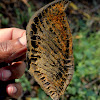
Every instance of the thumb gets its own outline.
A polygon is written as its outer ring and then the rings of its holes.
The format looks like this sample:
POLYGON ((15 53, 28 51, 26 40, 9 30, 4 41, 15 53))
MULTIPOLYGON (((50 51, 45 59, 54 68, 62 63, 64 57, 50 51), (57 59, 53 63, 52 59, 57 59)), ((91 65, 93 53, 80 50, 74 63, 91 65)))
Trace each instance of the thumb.
POLYGON ((24 54, 25 54, 26 50, 27 50, 26 45, 26 36, 23 36, 23 37, 13 40, 8 40, 0 43, 0 63, 3 62, 7 62, 8 63, 21 56, 24 54))

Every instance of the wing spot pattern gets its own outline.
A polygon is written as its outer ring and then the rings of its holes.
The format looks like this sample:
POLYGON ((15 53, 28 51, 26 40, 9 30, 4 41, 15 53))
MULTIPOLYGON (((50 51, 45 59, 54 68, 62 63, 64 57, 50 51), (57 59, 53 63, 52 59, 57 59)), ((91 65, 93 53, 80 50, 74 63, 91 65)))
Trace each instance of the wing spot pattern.
POLYGON ((70 31, 69 24, 67 20, 65 11, 64 10, 66 9, 65 6, 68 2, 67 0, 58 0, 56 1, 55 1, 41 9, 32 17, 27 27, 27 50, 27 60, 28 64, 27 64, 30 68, 29 70, 36 80, 48 95, 50 95, 53 100, 59 100, 60 96, 65 93, 64 92, 69 83, 72 78, 74 65, 73 53, 72 48, 73 48, 72 43, 72 36, 70 31))

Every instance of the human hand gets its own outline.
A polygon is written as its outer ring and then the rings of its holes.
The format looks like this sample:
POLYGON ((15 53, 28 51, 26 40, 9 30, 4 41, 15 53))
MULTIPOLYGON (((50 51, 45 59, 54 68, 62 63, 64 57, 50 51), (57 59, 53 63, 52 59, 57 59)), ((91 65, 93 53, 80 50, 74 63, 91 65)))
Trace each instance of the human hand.
MULTIPOLYGON (((7 28, 5 29, 0 29, 0 63, 7 63, 11 64, 9 66, 5 66, 5 67, 0 66, 0 80, 2 81, 6 81, 20 78, 23 74, 24 74, 26 65, 25 64, 23 60, 25 59, 26 51, 27 50, 26 45, 26 31, 21 29, 15 28, 7 28)), ((8 84, 8 87, 7 85, 6 90, 9 96, 13 97, 11 98, 16 98, 16 99, 21 95, 22 91, 21 84, 19 83, 11 83, 13 84, 8 84)))

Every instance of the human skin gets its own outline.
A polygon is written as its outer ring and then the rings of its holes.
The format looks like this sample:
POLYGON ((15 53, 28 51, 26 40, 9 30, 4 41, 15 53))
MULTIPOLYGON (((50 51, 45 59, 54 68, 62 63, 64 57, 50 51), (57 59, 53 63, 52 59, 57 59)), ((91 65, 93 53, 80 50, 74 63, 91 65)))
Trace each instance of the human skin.
MULTIPOLYGON (((26 66, 23 60, 25 59, 26 51, 27 50, 26 45, 26 31, 21 29, 15 28, 7 28, 3 29, 0 29, 0 63, 5 62, 5 63, 9 63, 9 66, 5 66, 5 67, 0 66, 1 67, 3 68, 0 68, 0 80, 2 81, 6 81, 14 79, 18 79, 19 78, 24 74, 26 66)), ((9 96, 13 98, 17 98, 16 99, 20 96, 22 92, 22 88, 20 83, 11 83, 13 84, 8 84, 8 87, 7 85, 6 90, 9 96)))

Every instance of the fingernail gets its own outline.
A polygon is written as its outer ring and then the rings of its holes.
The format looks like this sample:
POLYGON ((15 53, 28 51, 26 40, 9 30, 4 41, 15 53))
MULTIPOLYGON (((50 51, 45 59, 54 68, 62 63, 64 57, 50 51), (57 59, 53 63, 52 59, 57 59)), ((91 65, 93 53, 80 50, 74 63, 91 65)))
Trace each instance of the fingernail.
POLYGON ((2 71, 2 80, 4 81, 8 79, 11 75, 11 71, 9 70, 6 70, 2 71))
POLYGON ((9 94, 13 94, 17 92, 17 88, 14 86, 9 86, 7 90, 8 90, 9 94))
POLYGON ((26 45, 26 36, 24 36, 20 38, 19 41, 22 45, 26 45))

